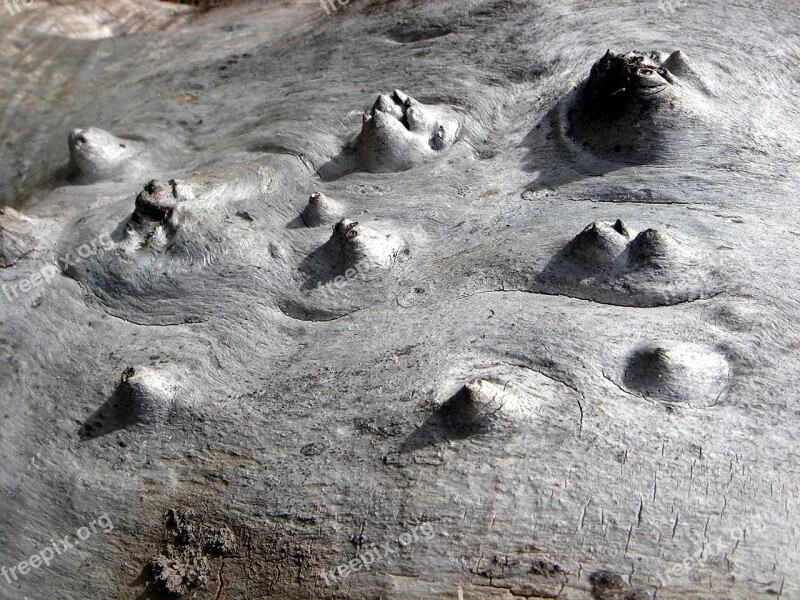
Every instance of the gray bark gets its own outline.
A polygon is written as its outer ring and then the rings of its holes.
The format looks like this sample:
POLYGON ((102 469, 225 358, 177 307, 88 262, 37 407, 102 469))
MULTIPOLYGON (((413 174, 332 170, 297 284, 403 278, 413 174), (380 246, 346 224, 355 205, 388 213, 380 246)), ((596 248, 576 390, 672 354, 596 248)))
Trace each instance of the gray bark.
POLYGON ((800 598, 798 331, 798 81, 800 16, 791 2, 700 2, 455 0, 355 2, 326 11, 314 2, 255 3, 202 13, 152 1, 37 3, 0 15, 0 143, 0 285, 1 494, 0 598, 338 598, 447 599, 800 598))

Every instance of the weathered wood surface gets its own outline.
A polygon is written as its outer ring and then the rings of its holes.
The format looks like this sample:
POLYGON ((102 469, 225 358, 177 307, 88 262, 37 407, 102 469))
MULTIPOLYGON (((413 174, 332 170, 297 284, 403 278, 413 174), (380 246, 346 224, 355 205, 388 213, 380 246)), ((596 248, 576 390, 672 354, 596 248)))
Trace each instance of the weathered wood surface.
POLYGON ((702 599, 800 598, 798 294, 798 10, 793 2, 408 1, 351 3, 326 13, 317 3, 258 3, 199 14, 169 4, 119 1, 38 3, 1 16, 0 198, 8 208, 0 215, 0 388, 2 396, 0 598, 159 598, 169 590, 193 598, 419 598, 702 599))

